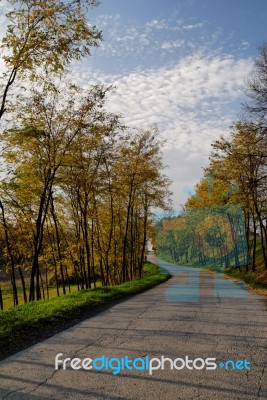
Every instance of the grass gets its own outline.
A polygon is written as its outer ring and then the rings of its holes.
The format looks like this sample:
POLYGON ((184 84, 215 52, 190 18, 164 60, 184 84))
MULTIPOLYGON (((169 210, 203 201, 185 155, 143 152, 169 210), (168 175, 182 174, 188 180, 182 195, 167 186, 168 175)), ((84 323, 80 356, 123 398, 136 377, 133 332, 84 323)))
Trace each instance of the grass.
MULTIPOLYGON (((3 286, 2 289, 2 293, 3 299, 4 309, 9 309, 7 308, 13 307, 13 294, 11 286, 10 288, 10 284, 8 281, 8 287, 3 286)), ((24 304, 23 293, 22 289, 19 285, 17 288, 18 292, 18 296, 19 304, 24 304)), ((51 299, 58 296, 57 295, 56 287, 49 287, 49 298, 51 299)), ((71 285, 71 292, 75 292, 79 289, 77 289, 77 285, 71 285)), ((63 292, 61 286, 60 288, 60 294, 64 293, 63 292)), ((68 293, 69 288, 66 285, 66 292, 68 293)), ((29 286, 27 286, 27 294, 29 290, 29 286)), ((46 292, 45 290, 45 294, 46 296, 46 292)))
POLYGON ((3 358, 39 340, 50 336, 55 333, 68 327, 96 311, 101 306, 107 305, 114 301, 146 290, 167 280, 170 276, 167 271, 161 270, 156 266, 150 263, 146 263, 144 269, 144 277, 117 286, 109 287, 104 287, 76 292, 48 300, 36 301, 0 312, 0 358, 3 358))
POLYGON ((236 268, 230 268, 225 270, 225 274, 229 276, 245 282, 251 289, 254 289, 263 294, 267 295, 267 271, 264 266, 264 262, 260 239, 258 239, 256 245, 256 269, 254 272, 250 269, 246 273, 245 267, 241 267, 241 272, 236 268))
POLYGON ((240 273, 237 268, 231 268, 227 269, 224 271, 227 276, 238 279, 239 280, 244 281, 250 288, 255 289, 259 292, 263 294, 267 294, 267 270, 259 269, 254 272, 250 270, 246 272, 244 267, 242 267, 240 273))
MULTIPOLYGON (((10 282, 6 282, 6 284, 2 285, 2 294, 3 298, 4 310, 5 310, 9 308, 14 307, 13 298, 13 294, 12 287, 10 287, 10 282)), ((57 291, 55 286, 49 286, 49 299, 51 299, 55 297, 59 297, 57 295, 57 291)), ((18 285, 17 287, 19 304, 24 304, 23 293, 22 287, 18 285)), ((70 285, 71 291, 71 293, 78 291, 77 285, 73 284, 70 285)), ((63 295, 63 291, 62 286, 61 287, 60 285, 59 290, 60 295, 63 295)), ((97 287, 101 286, 101 282, 97 280, 96 284, 96 288, 97 287)), ((26 284, 27 296, 29 293, 29 284, 26 284)), ((66 286, 66 291, 67 295, 69 292, 69 288, 67 284, 66 286)), ((47 298, 46 287, 45 289, 45 295, 47 298)))

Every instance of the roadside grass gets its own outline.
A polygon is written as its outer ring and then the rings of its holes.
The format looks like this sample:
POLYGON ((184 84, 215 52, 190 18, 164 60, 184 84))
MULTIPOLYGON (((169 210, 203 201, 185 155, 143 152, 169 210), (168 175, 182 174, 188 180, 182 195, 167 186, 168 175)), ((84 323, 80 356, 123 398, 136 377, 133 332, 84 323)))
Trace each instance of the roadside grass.
POLYGON ((238 268, 233 268, 225 269, 225 275, 231 277, 231 278, 235 278, 244 282, 251 288, 256 290, 261 293, 267 295, 267 270, 259 269, 254 272, 250 270, 247 272, 245 271, 245 267, 241 267, 241 269, 239 272, 238 268))
MULTIPOLYGON (((13 292, 11 287, 10 286, 10 282, 8 282, 4 285, 2 285, 2 291, 4 310, 8 309, 9 308, 14 307, 13 302, 13 292)), ((22 287, 18 285, 17 289, 18 293, 18 295, 19 305, 20 305, 24 304, 23 293, 22 287)), ((55 286, 49 286, 49 299, 51 299, 55 297, 59 297, 57 295, 57 291, 55 286)), ((70 287, 71 291, 70 293, 74 293, 74 292, 78 291, 77 285, 71 283, 70 287)), ((63 290, 61 285, 59 289, 60 296, 63 295, 63 290)), ((97 287, 101 286, 101 282, 97 280, 96 284, 96 288, 97 287)), ((69 294, 69 287, 70 286, 66 285, 66 293, 69 294)), ((26 285, 27 295, 29 292, 29 285, 28 284, 26 285)), ((47 293, 45 287, 45 296, 47 299, 47 293)))
MULTIPOLYGON (((11 286, 10 288, 10 284, 8 281, 8 287, 4 286, 2 288, 2 293, 3 299, 4 309, 9 309, 7 308, 13 307, 13 294, 11 286)), ((18 291, 18 296, 19 304, 24 304, 23 293, 22 289, 19 285, 17 289, 18 291)), ((49 290, 49 298, 51 299, 58 296, 57 295, 56 287, 51 287, 50 285, 49 290)), ((77 285, 71 285, 71 293, 77 291, 77 285)), ((63 293, 62 287, 59 288, 60 294, 64 294, 63 293)), ((68 294, 69 289, 67 285, 66 287, 66 291, 68 294)), ((27 294, 29 290, 28 284, 26 288, 27 290, 27 294)), ((45 295, 47 295, 46 292, 45 290, 45 295)))
POLYGON ((225 269, 225 274, 228 276, 245 282, 250 288, 255 290, 260 293, 267 295, 267 270, 264 266, 264 261, 263 254, 261 246, 261 242, 258 238, 256 245, 256 257, 255 261, 256 265, 256 269, 254 272, 250 269, 246 273, 245 267, 241 267, 239 272, 237 267, 225 269))
POLYGON ((162 271, 155 265, 147 262, 144 267, 144 274, 143 278, 134 280, 120 285, 109 287, 100 287, 88 290, 78 291, 48 300, 37 301, 22 305, 0 312, 0 358, 3 358, 39 340, 50 336, 55 333, 64 329, 93 314, 101 306, 108 305, 115 301, 144 291, 169 279, 171 275, 166 271, 162 271))

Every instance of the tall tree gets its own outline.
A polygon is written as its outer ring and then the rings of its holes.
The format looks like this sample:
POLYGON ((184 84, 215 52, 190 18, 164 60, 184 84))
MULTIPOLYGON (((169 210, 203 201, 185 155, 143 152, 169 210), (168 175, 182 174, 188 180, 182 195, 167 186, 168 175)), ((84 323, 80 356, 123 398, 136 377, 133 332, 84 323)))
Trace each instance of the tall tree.
POLYGON ((254 122, 258 122, 262 127, 265 131, 267 127, 267 43, 265 40, 258 48, 258 56, 254 60, 254 69, 247 80, 246 91, 249 101, 244 104, 244 109, 248 112, 249 116, 254 122))
POLYGON ((98 4, 97 0, 7 0, 15 8, 6 15, 9 22, 7 32, 2 41, 1 49, 3 53, 3 57, 6 67, 6 71, 2 77, 1 88, 2 92, 0 104, 0 120, 7 109, 7 101, 10 90, 16 79, 25 81, 25 79, 36 80, 37 76, 42 72, 51 76, 51 74, 61 74, 73 59, 79 60, 83 56, 90 55, 91 46, 98 46, 101 39, 101 32, 97 30, 95 26, 90 27, 86 18, 86 14, 88 7, 92 7, 98 4))
POLYGON ((34 225, 33 232, 34 247, 31 273, 30 300, 41 298, 40 285, 39 257, 43 246, 44 230, 52 195, 58 174, 63 167, 74 145, 85 135, 88 130, 100 122, 103 117, 102 107, 104 98, 104 94, 100 87, 94 87, 87 93, 83 93, 73 85, 61 91, 50 86, 49 88, 34 89, 31 96, 24 100, 20 107, 14 127, 5 132, 2 136, 6 149, 4 154, 6 160, 13 169, 13 175, 9 179, 16 191, 17 201, 31 216, 31 220, 34 225))

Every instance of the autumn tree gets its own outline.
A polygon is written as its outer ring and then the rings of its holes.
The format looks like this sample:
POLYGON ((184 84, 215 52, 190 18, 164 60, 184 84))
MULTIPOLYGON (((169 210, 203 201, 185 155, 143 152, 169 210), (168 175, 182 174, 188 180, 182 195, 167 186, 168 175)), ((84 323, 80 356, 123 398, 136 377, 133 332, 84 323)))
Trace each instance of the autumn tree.
POLYGON ((266 41, 258 47, 258 54, 254 61, 254 68, 249 77, 246 84, 246 93, 248 97, 248 101, 244 104, 244 108, 247 113, 250 120, 255 123, 259 123, 262 129, 266 130, 267 126, 267 63, 267 43, 266 41))
POLYGON ((266 185, 267 181, 266 168, 266 151, 267 151, 265 139, 262 135, 257 126, 250 123, 240 123, 239 121, 236 125, 230 139, 223 138, 213 143, 214 151, 211 156, 211 165, 209 170, 214 172, 223 182, 236 182, 238 190, 234 196, 235 201, 242 205, 246 214, 246 219, 248 243, 252 246, 249 240, 250 232, 253 232, 252 253, 252 269, 255 270, 255 256, 256 250, 257 232, 260 232, 263 255, 265 266, 267 261, 266 246, 266 227, 265 223, 266 217, 266 185))
POLYGON ((151 129, 130 135, 122 145, 119 154, 118 161, 115 165, 115 170, 120 172, 117 176, 116 184, 118 189, 118 193, 121 197, 121 207, 125 212, 123 233, 122 268, 122 282, 134 276, 134 264, 138 266, 139 275, 142 275, 142 267, 147 239, 146 235, 150 218, 150 211, 152 207, 158 207, 167 208, 170 195, 169 186, 170 182, 167 177, 162 174, 163 167, 161 155, 162 142, 158 137, 158 133, 157 129, 152 127, 151 129), (139 241, 142 247, 138 246, 140 254, 133 255, 135 239, 139 241), (136 264, 131 257, 134 257, 136 264))
POLYGON ((5 145, 5 159, 11 169, 8 179, 13 187, 15 201, 24 209, 33 224, 33 239, 34 247, 31 273, 30 300, 40 299, 39 268, 39 257, 43 246, 44 228, 56 183, 57 178, 73 147, 86 133, 94 124, 98 124, 103 115, 102 108, 104 94, 100 87, 95 87, 86 93, 71 85, 68 89, 61 90, 54 88, 51 92, 51 86, 38 89, 34 88, 31 95, 18 107, 19 111, 13 127, 3 133, 2 140, 5 145))
POLYGON ((5 14, 9 23, 6 34, 2 40, 1 48, 6 69, 1 79, 1 87, 2 92, 0 106, 0 120, 7 109, 8 95, 16 80, 24 81, 28 79, 32 80, 36 80, 40 73, 45 73, 50 76, 54 74, 58 75, 65 71, 71 60, 78 60, 87 55, 90 55, 91 48, 99 45, 101 38, 101 32, 97 30, 95 26, 89 26, 86 17, 86 13, 89 7, 93 7, 98 4, 98 0, 67 0, 63 1, 55 0, 7 0, 14 9, 5 14))
MULTIPOLYGON (((92 282, 95 286, 95 266, 94 247, 99 246, 100 224, 98 214, 99 205, 107 195, 108 175, 107 164, 111 163, 118 146, 115 141, 117 137, 120 126, 118 116, 108 113, 102 112, 91 126, 87 126, 86 135, 80 140, 76 142, 68 156, 61 180, 61 188, 66 194, 68 201, 69 217, 74 223, 74 240, 76 243, 76 259, 80 272, 82 287, 91 288, 92 282)), ((113 211, 112 207, 105 211, 101 209, 101 212, 111 214, 113 211)), ((104 232, 109 236, 107 232, 109 226, 109 222, 104 232)), ((101 269, 104 257, 102 253, 101 264, 101 269)))

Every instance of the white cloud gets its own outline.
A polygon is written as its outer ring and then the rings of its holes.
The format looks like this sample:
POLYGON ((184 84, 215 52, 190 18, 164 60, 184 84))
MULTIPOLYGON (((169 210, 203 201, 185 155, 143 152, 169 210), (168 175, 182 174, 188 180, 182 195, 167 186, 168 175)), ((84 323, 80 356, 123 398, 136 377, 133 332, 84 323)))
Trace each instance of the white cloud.
MULTIPOLYGON (((174 50, 185 45, 192 47, 192 43, 188 40, 185 40, 190 30, 203 28, 205 24, 204 22, 198 22, 191 24, 181 20, 177 20, 173 16, 167 19, 153 19, 143 24, 139 24, 128 20, 126 24, 119 14, 115 15, 108 15, 104 14, 99 16, 96 20, 96 25, 100 27, 103 31, 104 42, 98 51, 101 54, 107 56, 115 56, 119 59, 126 58, 130 56, 138 58, 143 57, 145 52, 151 53, 156 52, 160 54, 166 50, 174 50), (173 36, 179 34, 179 39, 173 36), (163 36, 167 37, 168 39, 163 40, 163 36)), ((199 49, 200 44, 199 36, 196 45, 199 49)))
POLYGON ((246 41, 242 41, 241 46, 242 49, 247 50, 250 46, 250 42, 246 41))
POLYGON ((180 28, 183 30, 191 30, 199 28, 201 28, 205 25, 204 24, 203 22, 199 23, 193 24, 184 25, 180 28))
MULTIPOLYGON (((242 85, 251 68, 251 59, 236 59, 232 56, 208 55, 207 47, 204 55, 204 50, 171 63, 160 68, 142 69, 127 73, 114 75, 102 74, 88 67, 88 63, 81 64, 77 63, 72 70, 72 79, 81 86, 98 83, 105 85, 115 84, 117 91, 109 96, 108 106, 111 111, 122 114, 126 124, 143 128, 155 123, 159 126, 163 138, 167 141, 164 150, 164 160, 170 166, 166 172, 174 181, 173 187, 175 204, 183 203, 186 196, 182 192, 182 188, 186 185, 193 187, 202 174, 201 167, 207 165, 211 142, 216 139, 222 134, 227 133, 232 121, 236 119, 236 103, 240 102, 242 95, 242 85)), ((152 20, 142 27, 133 25, 122 28, 120 14, 114 16, 102 15, 97 23, 103 30, 107 29, 108 38, 99 49, 107 56, 112 55, 118 57, 123 56, 128 57, 130 53, 147 55, 147 52, 152 46, 157 53, 171 51, 184 46, 190 46, 190 42, 183 37, 179 39, 167 37, 162 41, 161 30, 171 31, 175 30, 186 31, 203 27, 204 23, 188 24, 178 20, 176 26, 164 20, 152 20), (153 38, 153 32, 159 32, 157 39, 153 38)), ((241 46, 245 47, 250 44, 244 41, 241 46)))
MULTIPOLYGON (((116 92, 109 96, 108 107, 111 111, 122 114, 126 124, 143 128, 155 123, 159 126, 162 137, 167 140, 164 150, 164 159, 170 166, 166 173, 176 181, 173 186, 175 203, 180 204, 186 196, 182 192, 182 186, 186 184, 192 187, 200 177, 202 173, 201 167, 207 165, 211 142, 217 139, 222 134, 227 134, 232 121, 236 119, 236 103, 241 101, 243 95, 242 88, 244 81, 251 69, 251 59, 235 59, 231 56, 224 57, 220 56, 208 57, 201 54, 184 58, 175 64, 159 68, 141 70, 120 76, 92 75, 92 82, 100 82, 106 84, 113 83, 117 88, 116 92)), ((81 78, 81 84, 87 79, 79 73, 81 78)))
POLYGON ((221 109, 242 95, 242 84, 250 69, 250 62, 246 60, 235 60, 231 57, 223 59, 216 57, 211 59, 193 55, 182 60, 175 65, 152 70, 136 72, 123 76, 116 80, 117 91, 112 97, 112 107, 115 111, 120 110, 126 117, 128 123, 135 124, 136 119, 146 124, 149 118, 160 125, 162 121, 165 127, 175 123, 188 124, 185 130, 189 130, 189 124, 194 125, 194 121, 206 118, 214 118, 215 114, 219 125, 222 123, 219 119, 221 109))
POLYGON ((151 21, 150 21, 145 24, 145 28, 146 32, 149 32, 153 30, 154 29, 162 30, 163 29, 167 29, 168 27, 168 25, 165 19, 159 20, 155 19, 151 21))
POLYGON ((174 41, 164 41, 161 47, 163 49, 167 49, 178 48, 184 45, 185 43, 185 41, 183 40, 178 40, 174 41))

